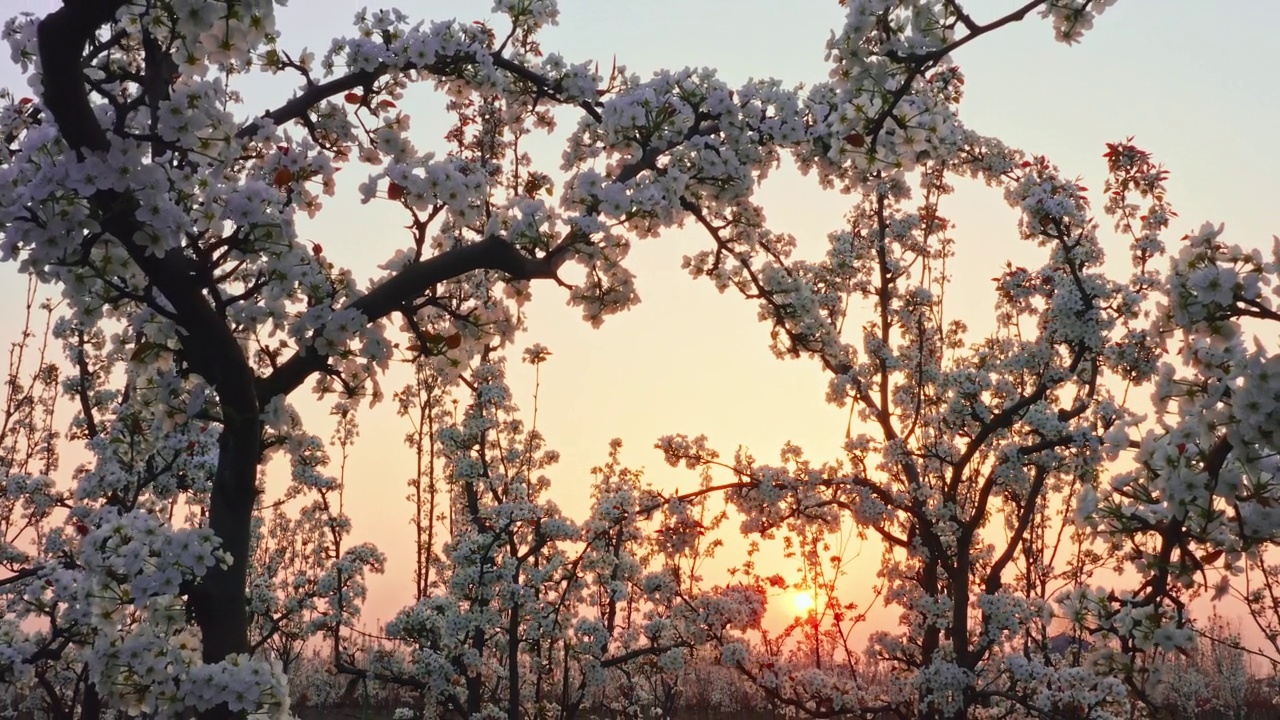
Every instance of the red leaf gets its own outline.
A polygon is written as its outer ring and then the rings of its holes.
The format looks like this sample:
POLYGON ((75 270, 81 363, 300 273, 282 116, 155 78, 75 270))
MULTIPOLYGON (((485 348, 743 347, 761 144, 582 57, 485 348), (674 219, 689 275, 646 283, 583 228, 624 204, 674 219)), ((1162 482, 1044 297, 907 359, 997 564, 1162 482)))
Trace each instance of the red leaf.
POLYGON ((392 200, 399 200, 403 198, 405 190, 403 186, 393 181, 388 185, 388 197, 392 200))
POLYGON ((364 97, 360 94, 353 91, 345 94, 344 99, 347 104, 357 105, 363 102, 364 97))

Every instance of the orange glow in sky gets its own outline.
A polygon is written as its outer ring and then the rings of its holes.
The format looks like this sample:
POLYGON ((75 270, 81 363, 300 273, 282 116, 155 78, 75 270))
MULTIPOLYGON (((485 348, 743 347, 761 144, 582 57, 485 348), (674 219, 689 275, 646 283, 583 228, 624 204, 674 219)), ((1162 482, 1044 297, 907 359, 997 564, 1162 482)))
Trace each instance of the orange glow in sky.
POLYGON ((794 591, 791 597, 791 602, 797 616, 803 616, 812 613, 815 609, 816 605, 814 597, 811 592, 804 590, 794 591))

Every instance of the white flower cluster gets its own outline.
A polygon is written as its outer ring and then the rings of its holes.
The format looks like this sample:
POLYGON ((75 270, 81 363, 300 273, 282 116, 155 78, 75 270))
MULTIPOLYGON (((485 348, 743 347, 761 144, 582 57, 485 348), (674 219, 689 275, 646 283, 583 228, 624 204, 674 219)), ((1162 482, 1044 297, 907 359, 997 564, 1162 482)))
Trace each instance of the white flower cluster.
POLYGON ((524 31, 533 32, 538 30, 547 25, 556 25, 559 15, 559 8, 556 0, 495 0, 493 7, 493 12, 507 15, 515 26, 524 31))
POLYGON ((1079 41, 1083 34, 1093 28, 1093 20, 1109 7, 1115 4, 1115 0, 1051 0, 1040 9, 1041 16, 1051 18, 1057 40, 1070 44, 1079 41))

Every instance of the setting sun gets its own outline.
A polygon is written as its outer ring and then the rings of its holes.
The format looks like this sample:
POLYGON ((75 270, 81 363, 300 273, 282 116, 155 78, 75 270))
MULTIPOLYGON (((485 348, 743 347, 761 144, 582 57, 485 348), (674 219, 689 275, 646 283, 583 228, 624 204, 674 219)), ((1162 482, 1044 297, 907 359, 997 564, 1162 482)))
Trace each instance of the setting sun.
POLYGON ((815 601, 812 594, 807 591, 798 591, 792 597, 792 603, 797 615, 802 615, 812 612, 815 606, 815 601))

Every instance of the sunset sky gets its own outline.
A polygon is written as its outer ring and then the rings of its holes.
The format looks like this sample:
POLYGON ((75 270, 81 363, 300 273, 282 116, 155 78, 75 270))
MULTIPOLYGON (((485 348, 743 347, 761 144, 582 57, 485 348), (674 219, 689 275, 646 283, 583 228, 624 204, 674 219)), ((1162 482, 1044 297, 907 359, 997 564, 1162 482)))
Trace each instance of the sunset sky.
MULTIPOLYGON (((957 54, 968 81, 960 117, 969 127, 1050 159, 1097 191, 1104 180, 1103 144, 1130 136, 1171 171, 1170 198, 1179 215, 1173 237, 1208 221, 1225 222, 1228 242, 1267 247, 1280 228, 1277 202, 1280 149, 1273 136, 1280 109, 1274 34, 1280 23, 1280 4, 1264 0, 1123 0, 1104 14, 1079 46, 1055 44, 1048 22, 1034 18, 981 39, 957 54)), ((514 351, 538 341, 555 353, 542 370, 539 427, 564 458, 552 474, 557 500, 571 516, 581 517, 588 504, 589 467, 604 461, 610 437, 623 438, 625 460, 665 487, 693 487, 695 475, 667 468, 651 445, 660 435, 705 433, 723 453, 745 444, 766 462, 790 439, 816 459, 837 458, 848 412, 823 403, 827 378, 811 361, 777 361, 767 349, 768 329, 757 322, 755 305, 688 278, 680 269, 681 256, 701 249, 706 240, 691 227, 637 245, 628 265, 637 276, 642 305, 594 330, 565 304, 565 291, 547 283, 535 285, 525 336, 514 351)), ((714 66, 730 84, 772 75, 791 85, 825 80, 824 42, 843 17, 836 0, 561 0, 561 24, 543 33, 542 46, 573 61, 593 58, 606 68, 614 61, 643 76, 658 68, 714 66)), ((348 468, 347 508, 355 522, 357 540, 373 540, 391 556, 386 576, 374 579, 368 619, 387 619, 411 593, 411 572, 409 508, 402 500, 414 458, 401 441, 408 426, 387 402, 362 418, 362 437, 348 468)), ((957 224, 957 275, 967 306, 949 311, 966 317, 975 333, 990 328, 991 278, 1006 259, 1037 256, 1018 241, 1014 218, 998 191, 963 182, 941 210, 957 224)), ((362 280, 381 273, 375 267, 408 241, 403 215, 387 201, 361 206, 353 190, 364 168, 353 165, 318 221, 301 225, 302 236, 321 243, 332 261, 351 266, 362 280)), ((805 255, 820 254, 827 233, 840 228, 850 200, 785 167, 766 183, 760 195, 773 229, 797 235, 805 255)), ((295 0, 278 17, 284 47, 324 51, 331 37, 347 33, 359 2, 295 0)), ((412 138, 420 149, 444 149, 442 99, 428 86, 411 88, 401 106, 413 115, 412 138)), ((486 18, 489 1, 433 0, 400 5, 409 15, 428 20, 486 18)), ((534 151, 544 170, 556 170, 563 137, 577 117, 565 113, 563 127, 534 151)), ((246 82, 242 90, 265 106, 280 104, 291 86, 246 82)), ((0 267, 0 301, 13 308, 25 284, 11 265, 0 267)), ((531 409, 532 375, 527 367, 512 363, 511 378, 522 406, 531 409)), ((978 0, 968 5, 976 17, 989 20, 1022 3, 1011 0, 978 0)), ((7 59, 0 62, 0 85, 20 89, 23 80, 7 59)), ((6 10, 49 11, 57 3, 7 0, 6 10)), ((1109 242, 1114 269, 1128 274, 1123 242, 1109 242)), ((16 339, 15 313, 0 315, 0 339, 16 339)), ((859 573, 874 574, 876 552, 870 549, 858 562, 859 573)), ((320 413, 315 429, 327 437, 329 420, 320 413)), ((388 394, 403 382, 392 378, 383 385, 388 394)))

